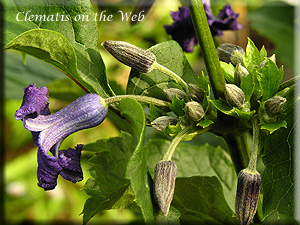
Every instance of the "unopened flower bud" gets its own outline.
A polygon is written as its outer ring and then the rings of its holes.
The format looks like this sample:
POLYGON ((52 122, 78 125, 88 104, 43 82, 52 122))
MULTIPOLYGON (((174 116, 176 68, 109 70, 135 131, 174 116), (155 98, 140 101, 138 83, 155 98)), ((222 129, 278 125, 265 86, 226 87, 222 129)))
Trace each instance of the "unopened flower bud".
POLYGON ((244 169, 239 172, 238 176, 238 180, 236 196, 235 203, 235 210, 237 219, 240 225, 247 225, 250 223, 254 216, 256 212, 259 195, 261 184, 261 176, 257 171, 253 172, 248 170, 249 169, 244 169))
POLYGON ((108 52, 118 60, 124 64, 133 68, 143 73, 147 73, 152 71, 153 67, 152 66, 156 60, 156 57, 152 52, 145 50, 133 45, 126 42, 120 41, 103 41, 102 44, 108 52))
POLYGON ((280 96, 274 96, 266 101, 264 105, 265 109, 266 112, 268 116, 273 117, 282 113, 283 112, 286 100, 286 99, 280 96))
POLYGON ((202 106, 199 102, 193 101, 186 103, 185 107, 184 108, 185 113, 187 114, 190 119, 197 122, 198 121, 202 119, 204 115, 204 110, 202 106))
POLYGON ((220 61, 227 62, 225 63, 230 63, 234 66, 235 66, 239 63, 243 64, 243 57, 244 53, 245 53, 243 48, 239 46, 229 43, 222 43, 217 49, 217 53, 220 61))
MULTIPOLYGON (((271 57, 267 57, 270 59, 276 64, 276 57, 274 53, 271 57)), ((263 61, 262 62, 259 66, 259 68, 265 67, 264 66, 267 61, 267 59, 266 59, 263 61)))
POLYGON ((203 89, 198 86, 194 84, 188 84, 188 88, 187 93, 188 91, 188 96, 194 101, 200 102, 201 103, 203 102, 205 93, 203 89))
POLYGON ((242 67, 241 63, 238 63, 236 66, 235 72, 234 75, 235 84, 238 86, 240 86, 242 77, 247 77, 249 74, 248 70, 243 66, 242 67))
POLYGON ((233 84, 225 84, 225 96, 226 100, 232 107, 236 107, 238 108, 243 106, 245 99, 245 95, 243 91, 240 88, 233 84))
POLYGON ((162 116, 155 119, 155 120, 151 122, 151 126, 158 131, 160 131, 160 132, 164 131, 169 124, 172 125, 176 125, 178 121, 176 118, 169 116, 162 116))
POLYGON ((172 161, 159 161, 156 165, 155 169, 154 180, 154 193, 155 199, 158 205, 164 216, 165 217, 166 217, 169 211, 170 205, 172 201, 175 188, 175 181, 177 173, 177 168, 174 162, 172 161))
POLYGON ((187 94, 181 90, 177 88, 170 88, 165 90, 164 89, 165 95, 166 93, 168 99, 169 99, 171 102, 176 94, 178 98, 178 99, 186 101, 188 100, 187 94))

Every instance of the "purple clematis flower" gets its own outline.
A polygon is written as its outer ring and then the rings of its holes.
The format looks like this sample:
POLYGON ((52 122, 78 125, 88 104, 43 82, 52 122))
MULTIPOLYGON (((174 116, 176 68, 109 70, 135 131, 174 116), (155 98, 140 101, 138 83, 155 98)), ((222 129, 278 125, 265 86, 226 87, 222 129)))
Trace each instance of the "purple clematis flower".
MULTIPOLYGON (((177 41, 184 51, 188 52, 192 52, 194 46, 198 45, 198 43, 192 22, 189 10, 187 6, 181 6, 177 12, 171 12, 171 16, 174 22, 170 25, 165 25, 164 27, 167 33, 171 35, 173 40, 177 41)), ((222 30, 238 30, 242 28, 242 27, 237 21, 239 14, 233 11, 230 4, 225 5, 223 9, 221 9, 217 18, 213 16, 210 6, 210 1, 206 0, 203 0, 203 4, 207 19, 211 32, 212 36, 219 36, 223 34, 222 30)))
POLYGON ((57 183, 57 178, 59 174, 66 179, 74 183, 83 180, 83 175, 80 163, 81 152, 83 145, 77 145, 74 149, 70 148, 66 150, 59 150, 61 144, 64 139, 71 134, 77 131, 97 126, 107 117, 107 106, 105 102, 99 95, 93 94, 87 94, 82 96, 63 109, 53 114, 50 114, 48 96, 48 89, 45 87, 35 87, 35 84, 31 84, 24 89, 24 95, 22 104, 20 109, 15 112, 15 120, 22 120, 25 128, 33 133, 33 142, 38 146, 37 161, 38 159, 38 167, 37 171, 38 185, 46 190, 54 189, 57 183), (54 156, 48 155, 49 150, 54 156))

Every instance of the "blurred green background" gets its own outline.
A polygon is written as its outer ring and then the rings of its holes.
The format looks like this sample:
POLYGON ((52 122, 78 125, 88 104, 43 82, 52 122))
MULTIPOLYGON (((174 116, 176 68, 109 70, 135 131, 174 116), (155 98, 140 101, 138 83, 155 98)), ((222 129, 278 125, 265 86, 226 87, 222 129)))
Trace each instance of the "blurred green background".
MULTIPOLYGON (((81 189, 89 177, 87 160, 91 157, 91 153, 83 152, 82 157, 82 163, 84 178, 82 182, 74 184, 59 177, 57 186, 55 190, 46 192, 37 186, 36 172, 37 166, 36 157, 37 147, 33 146, 30 132, 23 128, 22 122, 14 120, 14 113, 21 105, 23 93, 23 88, 31 83, 35 83, 39 86, 48 86, 50 95, 50 109, 53 113, 85 93, 61 72, 47 64, 29 56, 24 57, 20 53, 12 51, 5 51, 5 116, 5 160, 5 194, 5 219, 8 224, 59 224, 81 224, 82 219, 81 212, 88 195, 81 189)), ((268 51, 268 55, 276 54, 278 66, 284 65, 285 73, 284 80, 293 77, 294 53, 294 6, 297 0, 293 1, 251 0, 244 1, 240 0, 211 0, 212 8, 215 16, 226 3, 231 3, 235 12, 240 13, 239 21, 244 27, 238 32, 226 31, 223 36, 217 38, 219 43, 228 42, 240 45, 245 48, 248 35, 260 49, 263 44, 268 51)), ((119 10, 130 13, 134 7, 134 1, 106 0, 94 0, 93 2, 96 12, 106 10, 107 14, 114 14, 114 20, 110 22, 98 22, 99 32, 99 43, 105 40, 122 40, 146 49, 158 43, 172 39, 164 30, 163 25, 171 24, 170 10, 177 11, 181 3, 173 0, 156 1, 149 13, 143 21, 133 26, 126 22, 121 20, 119 10)), ((119 132, 107 118, 101 126, 91 129, 78 132, 67 138, 63 143, 61 148, 65 149, 80 143, 84 144, 107 138, 118 136, 119 132)), ((100 47, 100 51, 105 63, 109 80, 116 93, 122 93, 125 89, 130 70, 127 66, 121 64, 100 47)), ((93 218, 89 224, 123 224, 135 222, 138 216, 128 210, 110 210, 93 218)), ((193 53, 186 53, 187 58, 197 73, 205 69, 199 46, 197 46, 193 53)), ((222 140, 212 135, 208 134, 194 140, 192 144, 202 144, 206 142, 216 145, 224 145, 222 140)), ((160 134, 148 128, 146 141, 160 134)))

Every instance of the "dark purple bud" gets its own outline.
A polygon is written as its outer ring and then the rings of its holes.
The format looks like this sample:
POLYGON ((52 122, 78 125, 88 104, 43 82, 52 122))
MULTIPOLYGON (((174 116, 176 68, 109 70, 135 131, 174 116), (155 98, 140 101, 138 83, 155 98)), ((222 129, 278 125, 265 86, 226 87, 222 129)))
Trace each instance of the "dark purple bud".
POLYGON ((174 162, 172 161, 159 161, 156 165, 155 169, 154 180, 154 195, 155 199, 159 206, 164 216, 165 217, 166 217, 169 211, 170 205, 172 201, 175 188, 175 181, 177 173, 177 168, 174 162))
POLYGON ((261 184, 261 176, 257 171, 253 172, 248 170, 249 169, 244 169, 239 172, 238 176, 238 180, 236 196, 235 205, 236 216, 238 221, 240 225, 247 225, 250 223, 254 216, 256 212, 259 195, 261 184))

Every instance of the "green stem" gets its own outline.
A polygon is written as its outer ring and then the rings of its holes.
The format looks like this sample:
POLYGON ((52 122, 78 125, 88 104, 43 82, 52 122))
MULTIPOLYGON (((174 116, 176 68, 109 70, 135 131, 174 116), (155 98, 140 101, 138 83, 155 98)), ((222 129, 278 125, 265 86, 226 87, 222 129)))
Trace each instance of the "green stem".
POLYGON ((107 105, 111 104, 115 102, 117 102, 124 98, 129 98, 137 100, 137 101, 146 103, 155 105, 164 107, 168 107, 170 104, 169 102, 158 99, 152 97, 136 95, 116 95, 118 96, 114 96, 107 98, 104 100, 107 105))
POLYGON ((297 82, 300 78, 300 75, 298 75, 286 81, 280 85, 278 91, 280 91, 286 88, 291 86, 297 82))
POLYGON ((203 4, 201 0, 185 0, 187 1, 193 23, 196 35, 202 51, 204 58, 205 64, 207 69, 215 99, 221 98, 225 99, 224 95, 225 91, 225 79, 221 67, 216 50, 214 43, 207 20, 203 4))
POLYGON ((251 172, 256 172, 257 157, 259 148, 259 128, 258 121, 259 121, 257 117, 255 115, 252 120, 253 130, 253 142, 252 151, 248 168, 251 172))
POLYGON ((196 135, 199 135, 207 132, 211 129, 209 127, 202 129, 197 128, 193 125, 191 125, 186 127, 177 134, 173 139, 167 151, 163 157, 163 160, 167 161, 171 160, 172 157, 175 150, 178 145, 182 140, 185 136, 191 133, 196 133, 196 135), (200 130, 195 130, 198 129, 200 130))
POLYGON ((246 142, 246 137, 247 133, 242 133, 244 134, 234 135, 231 134, 224 136, 224 138, 232 160, 237 174, 243 169, 247 167, 249 162, 249 153, 248 148, 246 142))
POLYGON ((167 75, 177 82, 178 84, 182 86, 185 91, 187 91, 188 87, 187 83, 179 76, 167 68, 156 62, 151 66, 155 69, 167 75))

